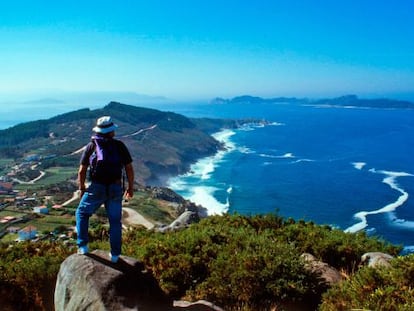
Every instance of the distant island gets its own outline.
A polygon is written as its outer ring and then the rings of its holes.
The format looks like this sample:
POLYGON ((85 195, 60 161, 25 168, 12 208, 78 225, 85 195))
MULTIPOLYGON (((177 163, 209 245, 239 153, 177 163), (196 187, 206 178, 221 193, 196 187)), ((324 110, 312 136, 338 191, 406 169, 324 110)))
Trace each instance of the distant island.
POLYGON ((354 107, 375 108, 398 109, 414 109, 414 103, 407 101, 397 100, 384 98, 372 99, 361 99, 354 95, 348 95, 340 97, 331 99, 324 99, 313 102, 310 103, 314 105, 329 106, 354 107))
POLYGON ((230 99, 216 98, 211 101, 212 104, 295 104, 304 105, 340 107, 371 108, 398 109, 414 109, 414 103, 409 101, 397 100, 384 98, 372 99, 362 99, 355 95, 347 95, 335 98, 331 98, 315 100, 304 98, 287 97, 265 98, 258 97, 247 95, 243 95, 230 99))
POLYGON ((218 97, 213 99, 210 103, 213 104, 269 104, 273 103, 288 104, 286 103, 295 104, 300 104, 309 103, 309 99, 301 99, 293 97, 283 97, 269 98, 265 98, 247 95, 241 95, 243 96, 238 96, 231 99, 226 99, 218 97))

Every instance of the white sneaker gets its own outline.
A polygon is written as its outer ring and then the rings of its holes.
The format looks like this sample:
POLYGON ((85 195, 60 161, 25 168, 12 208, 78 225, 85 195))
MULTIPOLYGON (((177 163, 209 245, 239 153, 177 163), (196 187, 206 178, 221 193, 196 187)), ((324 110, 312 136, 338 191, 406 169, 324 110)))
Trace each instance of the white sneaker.
POLYGON ((117 263, 119 259, 119 255, 113 255, 110 253, 109 252, 109 256, 112 263, 117 263))
POLYGON ((82 246, 78 247, 78 249, 77 253, 80 254, 85 255, 83 254, 88 254, 89 252, 88 246, 84 245, 86 246, 82 246))

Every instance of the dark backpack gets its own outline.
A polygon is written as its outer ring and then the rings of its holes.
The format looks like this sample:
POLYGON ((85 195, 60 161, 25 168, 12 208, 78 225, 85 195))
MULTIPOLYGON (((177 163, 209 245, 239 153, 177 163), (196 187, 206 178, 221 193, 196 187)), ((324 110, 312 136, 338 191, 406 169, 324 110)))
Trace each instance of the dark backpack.
POLYGON ((92 141, 95 146, 95 148, 93 152, 89 158, 90 168, 90 177, 91 181, 92 181, 104 184, 110 184, 121 180, 123 166, 121 161, 121 157, 118 144, 115 140, 111 139, 94 139, 92 141))

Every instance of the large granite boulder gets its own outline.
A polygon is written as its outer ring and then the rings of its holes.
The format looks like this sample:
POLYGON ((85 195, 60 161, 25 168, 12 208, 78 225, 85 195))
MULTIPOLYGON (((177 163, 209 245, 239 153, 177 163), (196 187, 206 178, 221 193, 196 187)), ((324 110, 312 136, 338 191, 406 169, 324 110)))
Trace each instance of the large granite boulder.
POLYGON ((343 278, 339 271, 333 267, 323 262, 316 259, 313 255, 308 253, 305 253, 300 256, 305 262, 305 267, 310 271, 319 275, 322 282, 330 286, 340 282, 343 278))
POLYGON ((364 264, 369 265, 367 266, 375 268, 384 267, 391 267, 390 261, 394 258, 394 257, 388 254, 380 252, 367 252, 361 256, 361 263, 364 264))
POLYGON ((222 310, 212 304, 201 301, 196 303, 175 302, 164 294, 157 282, 141 263, 131 257, 121 256, 117 264, 110 262, 108 252, 98 250, 86 255, 73 254, 62 263, 59 271, 55 291, 55 311, 78 311, 87 310, 102 311, 106 310, 115 311, 120 310, 124 311, 131 310, 147 311, 192 310, 222 310))

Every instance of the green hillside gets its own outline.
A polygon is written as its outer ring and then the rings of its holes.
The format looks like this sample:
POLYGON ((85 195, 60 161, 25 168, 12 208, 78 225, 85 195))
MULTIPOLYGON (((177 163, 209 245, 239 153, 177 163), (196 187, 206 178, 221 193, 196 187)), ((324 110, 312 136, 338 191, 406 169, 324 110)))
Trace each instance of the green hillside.
MULTIPOLYGON (((38 169, 46 169, 50 167, 77 167, 80 153, 74 153, 84 146, 90 139, 96 119, 104 115, 110 115, 119 126, 116 137, 126 143, 132 154, 137 175, 137 182, 156 185, 163 184, 168 177, 183 173, 189 169, 189 165, 200 158, 214 154, 221 148, 221 144, 210 136, 211 132, 217 131, 224 127, 236 127, 239 122, 230 120, 190 119, 175 113, 111 102, 105 108, 93 110, 83 109, 61 115, 45 120, 41 120, 25 123, 0 131, 0 158, 11 159, 16 163, 31 159, 41 160, 41 165, 38 169)), ((31 174, 25 171, 22 175, 31 174)), ((0 170, 4 171, 4 165, 0 170)))

